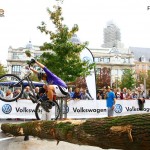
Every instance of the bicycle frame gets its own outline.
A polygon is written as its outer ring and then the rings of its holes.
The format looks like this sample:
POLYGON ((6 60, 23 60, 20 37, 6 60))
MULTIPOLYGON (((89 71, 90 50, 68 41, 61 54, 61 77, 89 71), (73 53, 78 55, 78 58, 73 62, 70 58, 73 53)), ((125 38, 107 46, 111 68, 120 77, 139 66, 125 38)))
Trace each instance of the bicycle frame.
POLYGON ((32 96, 34 97, 36 103, 37 102, 38 103, 39 102, 36 96, 34 91, 35 87, 31 79, 30 78, 31 72, 28 73, 28 74, 24 76, 25 77, 18 82, 18 83, 12 85, 15 86, 21 83, 25 80, 28 82, 30 89, 33 94, 32 96))

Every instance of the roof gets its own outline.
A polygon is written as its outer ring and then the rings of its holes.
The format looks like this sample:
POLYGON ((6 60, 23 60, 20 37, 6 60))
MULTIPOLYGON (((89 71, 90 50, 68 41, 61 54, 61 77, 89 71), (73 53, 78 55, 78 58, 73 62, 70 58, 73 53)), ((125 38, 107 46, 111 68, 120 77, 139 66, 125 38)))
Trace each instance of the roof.
POLYGON ((139 60, 139 58, 144 57, 145 57, 145 61, 150 61, 150 48, 146 48, 136 47, 129 47, 130 51, 134 54, 134 58, 137 60, 139 60))

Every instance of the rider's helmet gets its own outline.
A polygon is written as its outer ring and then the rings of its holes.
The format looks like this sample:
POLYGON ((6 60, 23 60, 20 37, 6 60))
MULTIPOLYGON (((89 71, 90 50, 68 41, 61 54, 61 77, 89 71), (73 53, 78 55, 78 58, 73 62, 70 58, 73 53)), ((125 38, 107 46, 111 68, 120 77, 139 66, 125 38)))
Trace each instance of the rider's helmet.
POLYGON ((39 71, 37 75, 37 76, 39 80, 39 81, 43 80, 44 77, 46 77, 46 73, 45 75, 44 71, 39 71))

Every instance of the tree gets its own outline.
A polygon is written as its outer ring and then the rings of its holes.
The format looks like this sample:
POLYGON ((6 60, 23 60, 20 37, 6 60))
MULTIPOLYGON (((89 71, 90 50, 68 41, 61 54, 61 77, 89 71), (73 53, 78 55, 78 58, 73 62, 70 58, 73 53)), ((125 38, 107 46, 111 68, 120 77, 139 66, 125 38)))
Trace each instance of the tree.
POLYGON ((110 86, 110 68, 105 67, 103 68, 97 69, 96 76, 96 81, 97 89, 102 88, 105 86, 110 86))
POLYGON ((55 11, 51 11, 48 7, 47 11, 49 12, 50 20, 54 25, 56 30, 55 31, 51 31, 47 29, 47 25, 43 22, 42 22, 41 26, 38 26, 38 29, 43 33, 50 36, 50 42, 45 42, 42 47, 41 45, 41 50, 46 51, 40 56, 40 61, 45 65, 54 73, 67 82, 71 81, 75 81, 76 77, 86 76, 91 73, 90 72, 90 71, 94 66, 93 62, 92 64, 88 61, 82 61, 80 58, 80 52, 87 46, 87 42, 80 44, 75 44, 70 40, 73 35, 79 30, 78 25, 74 25, 71 30, 64 24, 63 23, 62 10, 61 6, 58 4, 53 7, 55 11))
POLYGON ((32 73, 30 77, 32 81, 36 81, 39 82, 39 80, 36 74, 32 73))
POLYGON ((4 66, 0 64, 0 76, 1 76, 7 73, 7 72, 4 68, 4 66))
POLYGON ((150 89, 150 71, 149 69, 147 73, 146 84, 146 88, 149 89, 150 89))
POLYGON ((142 84, 144 84, 144 79, 146 76, 146 72, 143 72, 141 71, 137 74, 137 78, 136 85, 138 87, 142 84))
POLYGON ((121 80, 120 85, 119 85, 122 90, 125 86, 127 89, 133 89, 134 88, 136 83, 135 78, 135 74, 133 70, 129 69, 125 69, 123 72, 123 74, 121 80))
POLYGON ((126 116, 122 116, 110 118, 106 117, 107 118, 102 118, 82 120, 68 120, 60 121, 62 120, 54 121, 35 121, 27 122, 19 124, 14 124, 6 123, 1 125, 1 129, 4 133, 8 133, 13 135, 16 136, 27 136, 29 135, 43 139, 55 139, 59 144, 59 141, 65 141, 71 143, 82 145, 88 145, 100 147, 104 149, 108 149, 113 148, 113 149, 134 150, 148 150, 150 146, 150 135, 149 137, 150 129, 150 113, 146 114, 142 113, 144 114, 139 114, 126 116))

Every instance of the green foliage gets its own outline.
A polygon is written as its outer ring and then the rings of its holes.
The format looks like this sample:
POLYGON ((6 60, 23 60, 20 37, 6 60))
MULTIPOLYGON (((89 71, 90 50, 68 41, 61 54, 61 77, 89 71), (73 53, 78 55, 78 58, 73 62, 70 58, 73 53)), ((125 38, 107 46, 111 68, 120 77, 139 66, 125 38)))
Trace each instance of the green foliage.
POLYGON ((139 87, 141 85, 139 84, 144 84, 144 80, 146 73, 144 72, 139 72, 137 75, 136 87, 139 87))
POLYGON ((26 50, 25 53, 27 56, 27 57, 31 57, 31 53, 30 50, 26 50))
POLYGON ((149 69, 147 73, 146 84, 146 88, 149 89, 150 89, 150 71, 149 69))
POLYGON ((146 88, 149 89, 150 89, 150 70, 146 71, 148 72, 141 72, 137 74, 137 80, 136 85, 137 87, 141 85, 139 84, 144 84, 144 79, 146 79, 146 88))
POLYGON ((36 81, 39 82, 37 75, 33 73, 33 75, 32 73, 30 77, 32 81, 36 81))
POLYGON ((0 76, 1 76, 7 73, 7 72, 4 68, 4 66, 0 64, 0 76))
POLYGON ((128 89, 133 89, 135 86, 136 81, 135 80, 135 72, 134 74, 133 70, 129 69, 125 69, 123 73, 120 85, 121 90, 122 89, 125 87, 128 89))
POLYGON ((41 32, 46 34, 50 36, 50 42, 45 42, 41 48, 44 52, 41 56, 40 58, 40 62, 41 62, 46 66, 54 73, 64 80, 65 81, 75 81, 76 78, 82 76, 86 76, 90 74, 90 70, 96 65, 94 63, 92 64, 87 61, 86 62, 81 61, 80 57, 80 53, 85 47, 86 49, 87 42, 80 44, 75 44, 70 41, 71 37, 79 30, 78 25, 74 25, 70 30, 67 26, 63 24, 62 9, 61 7, 57 5, 58 6, 54 6, 54 11, 52 11, 48 8, 47 10, 49 14, 50 18, 50 20, 55 26, 56 31, 51 31, 47 29, 46 25, 43 21, 40 27, 39 25, 38 28, 41 32))

